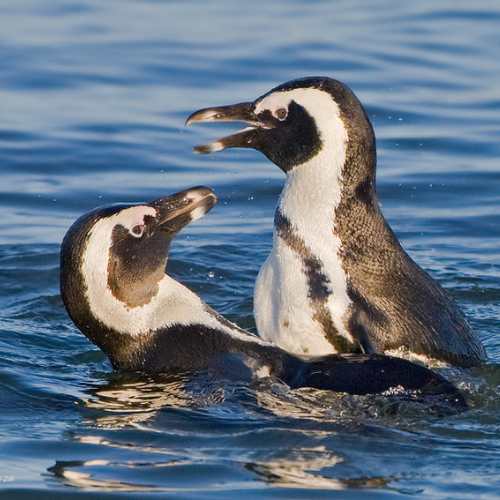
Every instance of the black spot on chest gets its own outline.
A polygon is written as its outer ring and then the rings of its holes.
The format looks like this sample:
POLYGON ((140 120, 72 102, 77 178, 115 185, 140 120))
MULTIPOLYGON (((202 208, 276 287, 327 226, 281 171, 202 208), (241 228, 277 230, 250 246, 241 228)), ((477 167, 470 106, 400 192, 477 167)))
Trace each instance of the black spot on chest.
POLYGON ((321 261, 312 252, 306 245, 302 238, 296 234, 296 232, 288 218, 278 209, 275 214, 275 227, 278 235, 301 259, 303 266, 303 271, 307 278, 308 290, 308 297, 313 301, 325 301, 332 292, 329 279, 324 272, 321 261))
POLYGON ((352 343, 339 333, 335 325, 327 304, 328 299, 333 293, 330 280, 325 273, 320 259, 312 253, 303 240, 297 233, 289 219, 278 208, 275 214, 275 226, 277 235, 283 240, 292 251, 298 255, 302 262, 302 270, 306 276, 308 289, 308 298, 314 312, 312 317, 320 326, 325 336, 335 348, 339 352, 359 352, 359 346, 352 343))

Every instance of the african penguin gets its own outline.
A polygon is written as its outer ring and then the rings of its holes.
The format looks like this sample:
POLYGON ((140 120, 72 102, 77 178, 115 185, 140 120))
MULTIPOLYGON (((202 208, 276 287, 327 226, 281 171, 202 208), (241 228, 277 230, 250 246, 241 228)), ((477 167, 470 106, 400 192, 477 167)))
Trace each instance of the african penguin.
POLYGON ((311 359, 293 355, 240 329, 215 312, 194 293, 166 273, 167 256, 171 240, 185 225, 205 214, 217 201, 210 188, 197 187, 143 204, 120 204, 95 209, 78 219, 67 232, 61 247, 61 294, 68 313, 78 328, 107 355, 115 369, 152 373, 201 370, 227 362, 238 366, 247 378, 275 376, 292 387, 307 386, 357 394, 380 393, 396 386, 419 391, 423 394, 446 394, 454 405, 465 405, 463 398, 451 383, 424 367, 396 358, 378 355, 335 355, 311 359))
POLYGON ((249 124, 244 130, 195 149, 198 153, 209 153, 235 147, 253 148, 261 152, 286 173, 286 181, 275 213, 272 251, 259 273, 255 287, 254 308, 259 335, 291 352, 319 355, 338 352, 389 353, 403 356, 418 355, 465 367, 479 364, 486 359, 485 349, 470 329, 464 316, 441 286, 417 265, 404 250, 380 210, 375 189, 376 147, 373 128, 361 103, 345 84, 327 77, 307 77, 282 84, 252 102, 203 109, 192 114, 185 123, 212 121, 240 121, 249 124))

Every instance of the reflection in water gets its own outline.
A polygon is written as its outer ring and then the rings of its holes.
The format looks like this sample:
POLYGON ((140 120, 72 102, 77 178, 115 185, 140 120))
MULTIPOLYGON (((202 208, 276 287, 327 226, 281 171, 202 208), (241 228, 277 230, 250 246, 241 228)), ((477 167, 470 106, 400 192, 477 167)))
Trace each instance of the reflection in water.
POLYGON ((342 481, 322 476, 318 472, 327 467, 333 467, 342 461, 342 458, 335 454, 328 451, 322 446, 315 448, 304 448, 297 450, 291 450, 287 457, 279 458, 271 458, 266 461, 260 461, 246 464, 247 469, 253 471, 266 482, 275 486, 286 487, 303 487, 333 489, 343 489, 342 481))
POLYGON ((74 469, 80 469, 85 467, 92 468, 115 466, 119 464, 112 464, 108 461, 104 460, 90 460, 86 461, 78 461, 58 462, 48 470, 67 485, 87 489, 98 489, 104 491, 153 491, 157 489, 154 485, 139 485, 111 479, 100 479, 93 477, 92 473, 74 469))
MULTIPOLYGON (((164 461, 139 461, 115 462, 101 459, 74 461, 59 461, 47 470, 66 484, 79 488, 121 491, 170 491, 229 490, 243 486, 240 482, 224 481, 224 484, 218 484, 216 480, 211 484, 205 483, 198 488, 194 487, 172 486, 145 483, 141 481, 133 482, 128 479, 116 479, 123 476, 129 478, 133 470, 139 470, 146 475, 153 469, 171 468, 175 477, 175 468, 183 469, 213 462, 210 452, 200 452, 199 457, 194 457, 164 461)), ((254 488, 266 485, 284 488, 302 488, 340 490, 347 488, 373 488, 387 486, 389 479, 380 477, 336 478, 321 474, 321 470, 328 469, 330 474, 332 468, 343 461, 341 457, 328 451, 324 446, 289 450, 286 457, 278 457, 252 462, 240 462, 243 469, 255 473, 255 481, 245 481, 245 486, 254 488)), ((103 440, 94 440, 94 444, 123 448, 121 444, 103 440)), ((168 454, 168 450, 154 449, 154 453, 164 452, 168 454)), ((143 447, 138 447, 136 451, 148 451, 143 447)))
POLYGON ((226 497, 255 498, 253 490, 268 487, 265 497, 316 497, 311 488, 380 484, 379 497, 392 496, 384 482, 399 488, 423 490, 426 497, 497 497, 500 473, 500 366, 491 364, 466 379, 462 373, 453 379, 466 394, 472 411, 440 419, 424 405, 390 399, 335 396, 310 390, 293 391, 272 381, 256 387, 179 379, 167 381, 113 379, 85 396, 85 404, 73 405, 90 383, 99 384, 110 366, 73 327, 58 296, 58 256, 60 239, 77 216, 98 205, 151 198, 202 183, 214 187, 221 201, 211 215, 182 234, 172 249, 171 271, 215 308, 245 328, 253 328, 252 300, 255 278, 269 251, 274 210, 283 184, 283 173, 257 152, 235 150, 210 159, 193 156, 191 147, 218 134, 213 128, 191 130, 183 127, 185 116, 199 107, 247 99, 291 78, 317 74, 330 75, 348 83, 363 101, 377 131, 379 159, 377 188, 386 217, 412 257, 440 281, 460 304, 485 343, 492 363, 500 363, 500 228, 498 207, 500 196, 500 60, 498 56, 500 3, 491 0, 424 2, 387 0, 339 2, 295 0, 287 2, 256 1, 242 14, 241 3, 232 1, 41 0, 0 2, 1 35, 0 214, 0 485, 0 495, 52 497, 79 493, 68 485, 95 490, 164 490, 241 488, 226 497), (193 30, 193 19, 204 17, 193 30))
MULTIPOLYGON (((208 413, 215 413, 218 419, 233 418, 230 409, 231 403, 244 404, 247 418, 250 414, 257 419, 267 418, 268 414, 285 418, 330 419, 334 421, 340 411, 344 415, 346 408, 346 395, 306 388, 297 390, 290 390, 285 384, 273 379, 261 379, 250 385, 226 380, 200 372, 196 374, 165 375, 152 377, 137 375, 114 375, 108 383, 90 390, 88 398, 84 399, 84 407, 98 411, 85 421, 90 425, 102 428, 122 428, 153 420, 159 410, 171 408, 187 408, 191 411, 204 410, 208 413)), ((237 412, 235 419, 241 416, 237 412)))
POLYGON ((374 488, 387 486, 391 478, 376 477, 340 478, 331 478, 318 473, 326 468, 331 468, 343 461, 341 457, 330 452, 324 446, 310 449, 305 448, 298 450, 292 450, 289 457, 261 462, 247 464, 246 467, 264 479, 264 481, 274 486, 290 488, 303 488, 337 490, 342 490, 348 488, 374 488))
MULTIPOLYGON (((243 488, 259 489, 264 487, 340 490, 348 488, 392 489, 402 478, 397 474, 368 476, 351 467, 345 449, 337 451, 331 440, 347 434, 359 436, 372 424, 389 424, 393 427, 409 428, 433 411, 433 407, 407 398, 382 396, 354 396, 304 388, 294 391, 276 380, 264 379, 250 385, 232 382, 204 373, 154 377, 114 374, 106 384, 89 390, 83 406, 85 414, 84 427, 71 435, 75 445, 80 446, 81 460, 59 460, 47 471, 64 484, 80 488, 103 491, 158 492, 228 491, 243 488), (218 473, 221 467, 231 469, 221 477, 218 473), (198 478, 186 486, 185 476, 198 478), (251 473, 242 477, 242 470, 251 473)), ((476 379, 471 373, 467 380, 469 390, 476 379)))
POLYGON ((192 412, 200 411, 224 420, 240 419, 240 406, 244 405, 245 417, 258 421, 274 417, 334 423, 346 425, 369 419, 389 419, 393 421, 402 416, 439 415, 451 410, 438 398, 434 400, 427 398, 423 400, 411 393, 406 392, 387 395, 353 395, 308 388, 292 390, 286 385, 272 378, 262 379, 250 384, 237 383, 212 376, 206 373, 197 374, 169 375, 152 377, 125 375, 116 375, 106 384, 90 390, 88 398, 84 400, 85 408, 96 410, 85 422, 94 427, 107 428, 124 428, 153 420, 159 410, 185 408, 192 412), (230 411, 236 404, 236 412, 230 411))
POLYGON ((396 391, 384 394, 364 395, 354 395, 342 393, 336 393, 309 388, 301 388, 292 391, 282 384, 272 384, 257 391, 256 396, 259 406, 266 409, 274 415, 287 419, 291 418, 315 420, 323 425, 330 423, 346 427, 350 427, 369 422, 384 423, 394 426, 400 423, 407 423, 412 419, 416 419, 424 417, 440 417, 457 414, 457 410, 439 395, 422 397, 419 393, 411 391, 396 391))
POLYGON ((126 375, 114 376, 107 384, 90 390, 83 406, 86 412, 85 427, 71 438, 81 446, 84 454, 92 453, 92 458, 72 461, 58 461, 47 470, 65 484, 81 488, 108 491, 156 491, 167 492, 232 490, 243 486, 239 478, 242 470, 253 473, 243 481, 245 487, 315 488, 334 490, 349 488, 386 488, 394 478, 374 477, 338 477, 337 466, 345 461, 342 455, 323 443, 342 430, 360 428, 369 416, 389 414, 387 398, 354 397, 309 389, 291 391, 284 384, 271 380, 262 380, 251 386, 211 379, 205 375, 184 375, 149 378, 126 375), (220 467, 221 461, 234 469, 234 481, 222 480, 210 468, 220 467), (200 476, 200 484, 187 487, 181 480, 186 472, 200 476), (193 426, 183 424, 184 430, 180 433, 172 416, 181 414, 193 426), (281 440, 256 449, 255 442, 266 442, 266 432, 274 439, 281 434, 281 440), (189 444, 204 439, 205 445, 194 447, 189 444), (219 428, 216 436, 207 432, 207 428, 219 428), (227 441, 232 441, 231 454, 227 453, 227 441), (154 472, 161 469, 159 477, 154 472))
POLYGON ((141 423, 153 418, 158 410, 165 407, 187 407, 196 406, 197 401, 194 393, 184 390, 188 379, 183 375, 158 377, 154 378, 129 375, 116 375, 108 384, 92 389, 89 398, 84 401, 85 407, 101 411, 97 415, 93 415, 89 422, 98 427, 119 428, 141 423))
MULTIPOLYGON (((371 488, 386 487, 393 478, 371 477, 337 478, 327 476, 332 473, 332 468, 343 461, 340 456, 329 451, 323 445, 315 448, 290 449, 286 457, 278 457, 252 462, 241 462, 242 468, 255 474, 255 481, 245 481, 245 486, 254 488, 266 485, 284 488, 298 488, 340 490, 347 488, 371 488), (328 469, 328 474, 321 474, 324 469, 328 469)), ((139 470, 147 475, 149 469, 171 468, 175 477, 175 468, 194 467, 212 462, 210 454, 201 452, 199 457, 161 461, 114 462, 100 459, 76 461, 59 461, 47 470, 67 485, 81 488, 120 491, 173 491, 230 490, 243 486, 240 482, 224 481, 224 484, 218 484, 216 480, 211 484, 202 484, 199 488, 193 487, 159 485, 154 483, 134 482, 119 478, 123 476, 129 478, 133 470, 139 470)), ((122 445, 101 439, 100 445, 121 447, 122 445)), ((144 447, 139 447, 141 451, 146 451, 144 447)), ((156 454, 161 449, 154 449, 156 454)))

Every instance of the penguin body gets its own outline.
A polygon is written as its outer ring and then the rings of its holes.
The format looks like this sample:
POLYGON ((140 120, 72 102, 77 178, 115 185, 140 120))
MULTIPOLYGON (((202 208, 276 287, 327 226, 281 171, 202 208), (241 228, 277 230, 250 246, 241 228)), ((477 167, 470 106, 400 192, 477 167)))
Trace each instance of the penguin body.
POLYGON ((251 126, 242 131, 196 149, 202 154, 234 147, 252 148, 260 151, 286 173, 286 181, 276 209, 272 249, 258 276, 254 300, 256 323, 261 336, 294 353, 323 354, 348 352, 359 353, 395 353, 402 356, 417 355, 464 367, 478 365, 486 359, 485 349, 470 328, 463 314, 443 288, 415 263, 403 249, 380 211, 375 186, 376 162, 375 137, 371 123, 362 105, 352 91, 342 83, 327 77, 309 77, 282 84, 252 102, 200 110, 189 117, 187 123, 206 121, 243 121, 251 126))
POLYGON ((169 246, 175 234, 191 221, 205 214, 217 201, 211 189, 201 187, 188 190, 141 205, 116 205, 97 209, 81 217, 68 231, 61 246, 61 294, 68 313, 78 328, 107 355, 116 370, 162 373, 202 370, 228 363, 235 365, 249 378, 277 377, 293 388, 306 386, 356 394, 379 393, 398 387, 428 395, 444 394, 453 405, 465 407, 465 401, 453 385, 430 370, 401 359, 377 355, 335 355, 317 358, 296 356, 241 329, 218 314, 189 289, 165 273, 169 246))

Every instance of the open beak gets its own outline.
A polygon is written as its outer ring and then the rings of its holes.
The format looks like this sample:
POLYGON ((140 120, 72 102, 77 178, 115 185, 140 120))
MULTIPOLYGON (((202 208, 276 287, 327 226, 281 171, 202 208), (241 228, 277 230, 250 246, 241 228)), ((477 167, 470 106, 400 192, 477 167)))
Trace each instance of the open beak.
POLYGON ((218 201, 216 195, 209 187, 199 186, 165 197, 155 200, 148 204, 156 209, 158 226, 162 229, 168 231, 177 231, 192 221, 204 216, 218 201))
POLYGON ((219 139, 211 143, 194 147, 194 151, 201 154, 204 154, 221 151, 228 148, 255 148, 257 144, 260 130, 272 128, 272 122, 263 120, 254 113, 254 103, 250 102, 245 102, 232 105, 209 108, 205 108, 195 112, 188 117, 185 124, 188 126, 193 123, 204 122, 243 122, 249 126, 231 135, 219 139))

